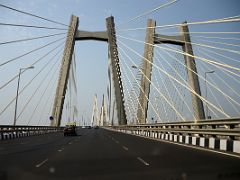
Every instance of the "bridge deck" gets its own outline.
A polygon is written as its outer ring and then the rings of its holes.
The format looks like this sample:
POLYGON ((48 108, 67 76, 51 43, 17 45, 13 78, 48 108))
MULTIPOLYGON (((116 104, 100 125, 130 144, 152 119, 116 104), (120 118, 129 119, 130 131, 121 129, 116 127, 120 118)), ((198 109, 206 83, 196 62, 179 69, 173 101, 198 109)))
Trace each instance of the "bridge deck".
POLYGON ((239 170, 240 159, 216 153, 198 150, 173 144, 155 141, 142 138, 121 133, 114 132, 102 129, 82 129, 78 131, 79 136, 63 137, 63 133, 56 133, 4 141, 0 141, 0 179, 4 180, 4 174, 7 174, 8 180, 15 179, 70 179, 85 179, 89 180, 96 179, 153 179, 197 179, 201 180, 228 179, 237 179, 240 177, 239 170))

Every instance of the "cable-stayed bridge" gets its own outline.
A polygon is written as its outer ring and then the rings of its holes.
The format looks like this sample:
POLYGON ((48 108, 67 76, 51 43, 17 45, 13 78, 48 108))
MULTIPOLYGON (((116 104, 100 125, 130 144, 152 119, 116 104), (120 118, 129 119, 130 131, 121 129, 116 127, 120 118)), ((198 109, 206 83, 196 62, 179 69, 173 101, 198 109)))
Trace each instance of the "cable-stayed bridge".
MULTIPOLYGON (((0 71, 1 75, 0 94, 1 98, 0 115, 0 158, 1 162, 0 171, 0 179, 44 179, 141 179, 145 178, 168 179, 238 179, 240 175, 239 167, 240 149, 240 96, 239 25, 240 17, 237 15, 199 21, 189 21, 185 19, 178 23, 162 25, 158 19, 148 18, 144 22, 146 26, 137 26, 133 28, 126 28, 127 24, 140 20, 171 6, 175 6, 178 1, 174 0, 160 5, 155 8, 138 15, 124 22, 118 23, 112 15, 101 21, 106 24, 106 28, 99 31, 89 31, 81 28, 81 18, 71 14, 70 23, 64 23, 12 7, 0 4, 0 8, 10 13, 15 13, 19 16, 28 16, 42 23, 38 25, 23 23, 0 22, 0 26, 3 32, 24 29, 31 29, 32 34, 38 34, 14 39, 7 37, 0 41, 1 52, 0 71), (78 43, 89 42, 89 40, 100 41, 106 46, 105 72, 107 76, 103 94, 94 94, 88 98, 92 105, 90 110, 92 114, 88 117, 80 107, 81 101, 79 96, 78 65, 84 66, 84 62, 76 55, 82 52, 76 48, 78 43), (63 129, 65 125, 74 122, 77 126, 78 136, 63 137, 63 129), (100 126, 100 129, 86 129, 90 127, 100 126)), ((99 81, 100 74, 94 82, 88 82, 88 75, 83 74, 87 82, 86 88, 99 81)), ((99 66, 93 66, 90 71, 98 71, 99 66)), ((91 53, 100 53, 91 48, 91 53)))

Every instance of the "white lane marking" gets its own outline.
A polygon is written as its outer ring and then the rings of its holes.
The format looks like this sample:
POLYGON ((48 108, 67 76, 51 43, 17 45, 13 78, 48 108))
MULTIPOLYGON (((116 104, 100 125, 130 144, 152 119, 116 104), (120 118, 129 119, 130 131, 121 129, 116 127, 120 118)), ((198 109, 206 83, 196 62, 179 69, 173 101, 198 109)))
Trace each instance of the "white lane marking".
POLYGON ((58 152, 62 152, 62 149, 59 149, 58 152))
POLYGON ((50 167, 49 170, 50 173, 55 173, 55 171, 56 171, 54 167, 50 167))
POLYGON ((149 166, 150 164, 145 161, 140 157, 137 157, 138 160, 144 164, 144 165, 149 166))
POLYGON ((28 144, 26 141, 25 143, 23 142, 19 144, 25 145, 23 144, 28 144))
POLYGON ((45 160, 35 166, 36 167, 38 168, 48 161, 48 159, 45 159, 45 160))
POLYGON ((128 148, 126 146, 122 146, 123 149, 127 151, 128 151, 128 148))

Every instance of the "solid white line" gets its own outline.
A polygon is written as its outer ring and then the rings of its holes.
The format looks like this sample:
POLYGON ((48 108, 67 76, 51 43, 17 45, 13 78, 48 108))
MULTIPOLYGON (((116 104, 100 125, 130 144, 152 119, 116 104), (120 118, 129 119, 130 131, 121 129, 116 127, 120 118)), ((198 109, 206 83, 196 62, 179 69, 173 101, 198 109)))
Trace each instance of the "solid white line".
POLYGON ((149 166, 149 163, 148 163, 141 158, 142 157, 137 157, 138 160, 144 164, 144 165, 149 166))
POLYGON ((128 151, 128 148, 126 146, 122 146, 123 149, 127 151, 128 151))
POLYGON ((41 166, 49 160, 47 159, 45 159, 45 160, 35 166, 36 168, 37 166, 37 168, 41 166))

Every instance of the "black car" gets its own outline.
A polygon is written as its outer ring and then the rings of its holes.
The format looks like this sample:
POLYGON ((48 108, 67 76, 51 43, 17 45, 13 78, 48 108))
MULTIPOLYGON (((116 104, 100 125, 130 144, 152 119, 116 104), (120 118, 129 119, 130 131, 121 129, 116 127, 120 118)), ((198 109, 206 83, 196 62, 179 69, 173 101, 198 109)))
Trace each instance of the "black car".
POLYGON ((64 128, 64 136, 69 136, 67 135, 76 136, 77 135, 76 131, 76 127, 74 126, 68 126, 64 128))
POLYGON ((94 126, 94 129, 99 129, 99 126, 95 125, 97 126, 94 126))

